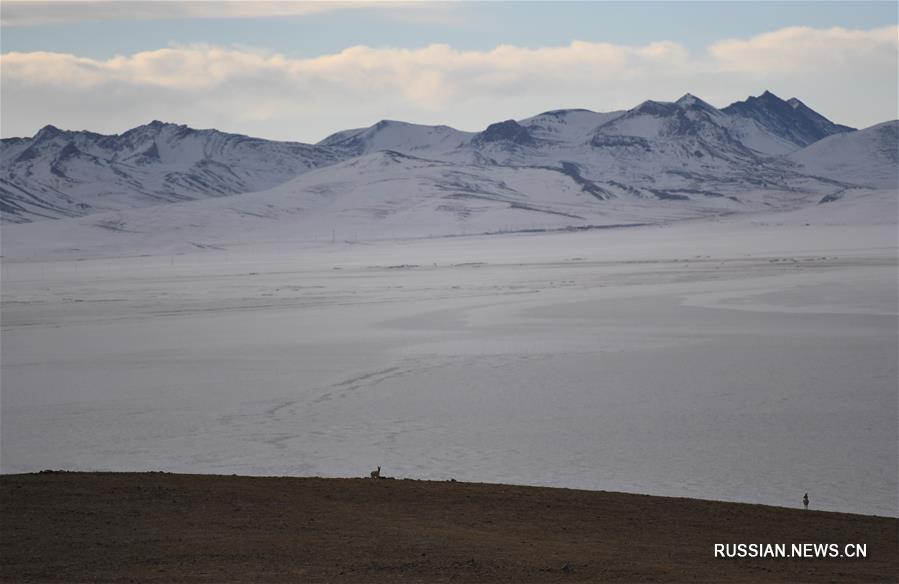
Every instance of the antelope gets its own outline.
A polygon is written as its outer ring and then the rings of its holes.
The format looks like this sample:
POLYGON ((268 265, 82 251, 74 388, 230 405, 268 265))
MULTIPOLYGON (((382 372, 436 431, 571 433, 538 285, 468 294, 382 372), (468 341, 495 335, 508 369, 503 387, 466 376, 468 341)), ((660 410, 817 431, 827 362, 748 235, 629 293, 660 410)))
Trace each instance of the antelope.
POLYGON ((377 470, 371 471, 370 476, 371 479, 377 479, 381 478, 380 475, 381 467, 379 466, 378 465, 377 470))

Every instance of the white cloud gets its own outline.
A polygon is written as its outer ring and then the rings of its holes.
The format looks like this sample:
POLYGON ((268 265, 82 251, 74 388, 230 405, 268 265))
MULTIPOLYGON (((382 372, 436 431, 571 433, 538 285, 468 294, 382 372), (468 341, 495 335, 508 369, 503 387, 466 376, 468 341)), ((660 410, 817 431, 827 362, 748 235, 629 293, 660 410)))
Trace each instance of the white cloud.
POLYGON ((709 53, 722 70, 730 71, 760 73, 817 74, 823 70, 835 70, 858 66, 877 65, 891 62, 895 64, 899 47, 899 27, 894 26, 868 30, 848 30, 843 28, 815 29, 804 27, 790 27, 759 35, 746 40, 734 39, 718 41, 709 47, 709 53))
POLYGON ((390 118, 427 123, 447 123, 465 129, 478 129, 495 120, 531 115, 546 109, 577 106, 603 110, 631 107, 646 98, 673 99, 689 90, 719 106, 769 88, 784 97, 796 96, 839 122, 864 125, 896 116, 897 27, 861 31, 788 28, 744 40, 721 40, 696 56, 677 43, 659 42, 637 47, 577 41, 565 46, 536 48, 502 45, 487 51, 461 51, 440 43, 417 49, 353 47, 334 54, 302 59, 272 52, 201 45, 176 46, 98 61, 57 52, 9 53, 0 56, 3 135, 27 135, 46 123, 102 131, 119 131, 155 118, 282 139, 317 140, 332 131, 390 118))

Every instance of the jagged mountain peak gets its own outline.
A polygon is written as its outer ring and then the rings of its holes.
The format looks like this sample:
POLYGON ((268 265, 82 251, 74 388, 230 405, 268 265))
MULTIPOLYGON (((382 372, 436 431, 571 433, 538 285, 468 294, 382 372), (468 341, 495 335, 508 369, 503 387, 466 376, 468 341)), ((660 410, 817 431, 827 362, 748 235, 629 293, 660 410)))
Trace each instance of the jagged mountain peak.
POLYGON ((150 135, 154 136, 165 135, 169 135, 177 138, 195 134, 218 135, 244 137, 243 135, 226 133, 216 129, 198 129, 187 125, 157 120, 153 120, 150 122, 130 129, 118 135, 121 137, 137 135, 150 135))
POLYGON ((34 135, 33 140, 36 141, 40 141, 54 138, 59 135, 64 133, 64 131, 54 125, 48 124, 42 128, 34 135))
POLYGON ((405 122, 398 121, 396 120, 382 119, 371 127, 377 130, 381 130, 386 128, 392 125, 412 125, 405 122))
POLYGON ((598 133, 627 135, 645 138, 655 137, 696 135, 698 133, 704 133, 709 126, 718 126, 722 115, 719 110, 692 94, 687 93, 675 102, 648 100, 643 102, 623 115, 598 128, 598 133))
POLYGON ((695 165, 704 169, 746 164, 755 164, 758 155, 732 136, 728 117, 719 110, 688 92, 674 103, 648 100, 622 115, 599 127, 589 143, 593 148, 602 150, 619 159, 658 159, 672 165, 674 160, 680 160, 683 166, 695 165))
POLYGON ((635 115, 649 115, 657 117, 662 117, 669 116, 676 112, 678 108, 676 104, 671 102, 664 102, 652 100, 646 100, 634 108, 629 110, 628 114, 635 115))
POLYGON ((688 106, 692 105, 698 101, 701 101, 689 92, 685 94, 674 103, 684 106, 688 106))
POLYGON ((80 135, 99 139, 104 138, 113 138, 130 134, 149 131, 156 132, 169 128, 176 128, 181 130, 196 131, 207 131, 218 132, 218 130, 195 130, 183 124, 178 124, 160 121, 161 120, 152 120, 151 122, 130 128, 119 134, 103 134, 86 130, 70 130, 62 129, 54 125, 49 124, 41 128, 32 138, 33 141, 37 141, 51 139, 61 135, 80 135))
POLYGON ((677 114, 678 110, 693 109, 715 112, 719 111, 715 107, 694 95, 690 93, 686 93, 676 101, 671 102, 652 100, 647 100, 630 110, 629 113, 653 115, 659 117, 664 117, 677 114))
POLYGON ((682 109, 691 110, 699 110, 714 113, 719 113, 718 109, 701 99, 690 93, 686 93, 674 103, 682 109))
MULTIPOLYGON (((143 124, 127 130, 120 135, 126 134, 138 130, 146 130, 159 131, 165 128, 173 127, 177 127, 180 125, 174 123, 162 121, 157 119, 154 119, 148 123, 143 124)), ((182 125, 182 127, 187 127, 186 125, 182 125)))
POLYGON ((121 133, 113 136, 117 138, 123 138, 141 136, 157 136, 164 130, 167 128, 178 127, 174 124, 170 124, 157 120, 153 120, 152 122, 131 128, 121 133))
POLYGON ((562 118, 574 114, 593 114, 597 113, 592 110, 584 108, 569 108, 567 109, 559 109, 546 111, 534 116, 535 118, 542 117, 549 117, 562 118))
POLYGON ((401 124, 404 122, 399 122, 395 120, 380 120, 369 129, 374 130, 382 130, 392 125, 401 124))
POLYGON ((725 110, 732 108, 744 108, 759 103, 779 103, 784 102, 774 94, 768 90, 765 90, 762 94, 755 96, 750 95, 744 100, 735 102, 723 109, 725 110))
POLYGON ((200 132, 208 131, 215 132, 219 132, 218 130, 212 129, 204 130, 191 127, 185 124, 180 124, 172 122, 166 122, 155 119, 146 124, 135 129, 143 128, 157 131, 161 131, 167 129, 171 129, 186 130, 200 132))
POLYGON ((780 139, 793 144, 797 147, 804 147, 830 135, 854 130, 848 127, 836 124, 807 106, 794 97, 789 101, 783 100, 770 91, 767 90, 759 96, 751 96, 742 101, 732 103, 721 111, 733 117, 752 121, 780 139))
POLYGON ((752 108, 759 109, 766 109, 774 111, 780 110, 791 109, 795 107, 785 101, 769 90, 765 90, 763 93, 757 96, 748 96, 745 100, 733 103, 722 110, 727 112, 729 108, 735 111, 745 111, 752 108))
POLYGON ((531 145, 535 143, 534 139, 525 127, 521 126, 517 121, 510 119, 504 121, 491 124, 474 138, 474 142, 481 144, 496 142, 501 142, 510 143, 518 145, 531 145))

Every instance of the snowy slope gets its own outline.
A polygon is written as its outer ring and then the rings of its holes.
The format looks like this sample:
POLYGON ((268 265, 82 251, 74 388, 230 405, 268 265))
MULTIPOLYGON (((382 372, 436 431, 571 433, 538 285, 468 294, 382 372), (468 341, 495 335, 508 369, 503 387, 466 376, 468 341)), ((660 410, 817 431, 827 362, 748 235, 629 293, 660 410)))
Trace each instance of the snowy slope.
POLYGON ((598 127, 620 116, 624 113, 620 111, 607 113, 596 112, 584 109, 566 109, 545 112, 533 117, 517 121, 521 126, 527 129, 531 136, 542 140, 569 143, 584 143, 588 142, 598 127))
POLYGON ((417 157, 392 151, 379 151, 304 174, 268 191, 133 210, 103 213, 75 218, 3 227, 3 252, 6 257, 62 255, 114 255, 161 249, 182 250, 206 246, 229 246, 248 242, 273 241, 292 243, 422 237, 666 221, 737 210, 741 205, 726 198, 712 198, 693 206, 650 198, 634 197, 606 206, 569 173, 552 167, 473 166, 417 157))
POLYGON ((630 192, 608 177, 594 182, 581 176, 582 169, 573 163, 540 166, 476 165, 419 157, 392 151, 379 151, 305 173, 294 179, 266 191, 125 211, 102 213, 76 218, 4 227, 3 254, 7 257, 89 256, 184 251, 199 248, 221 249, 261 242, 277 242, 284 247, 338 241, 364 241, 540 230, 587 229, 609 226, 664 223, 692 218, 796 208, 811 205, 839 189, 833 185, 796 177, 788 187, 747 190, 741 185, 728 195, 665 183, 630 192))
POLYGON ((791 155, 790 159, 800 164, 807 173, 877 188, 899 188, 899 119, 878 124, 855 132, 836 134, 813 144, 791 155))

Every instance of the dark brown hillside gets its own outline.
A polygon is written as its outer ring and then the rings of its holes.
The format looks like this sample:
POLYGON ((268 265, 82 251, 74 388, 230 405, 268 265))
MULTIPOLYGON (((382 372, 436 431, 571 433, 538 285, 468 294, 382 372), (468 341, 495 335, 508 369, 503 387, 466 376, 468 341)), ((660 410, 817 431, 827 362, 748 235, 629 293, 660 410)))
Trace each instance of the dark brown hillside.
POLYGON ((899 523, 897 519, 686 499, 517 486, 396 480, 240 477, 141 473, 45 473, 0 476, 0 582, 37 582, 512 582, 896 582, 899 571, 899 523), (731 543, 866 543, 867 559, 714 559, 713 543, 731 543))

